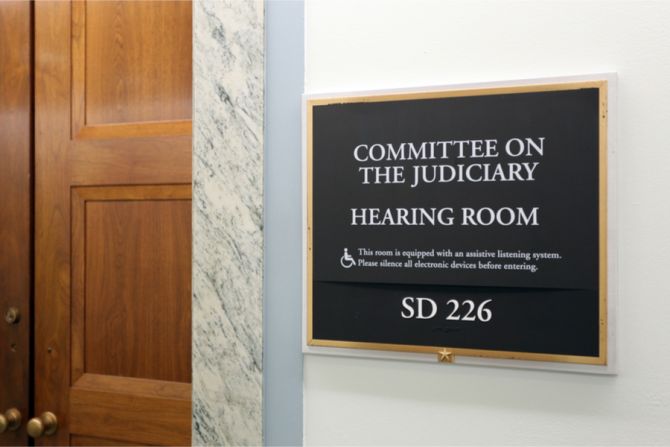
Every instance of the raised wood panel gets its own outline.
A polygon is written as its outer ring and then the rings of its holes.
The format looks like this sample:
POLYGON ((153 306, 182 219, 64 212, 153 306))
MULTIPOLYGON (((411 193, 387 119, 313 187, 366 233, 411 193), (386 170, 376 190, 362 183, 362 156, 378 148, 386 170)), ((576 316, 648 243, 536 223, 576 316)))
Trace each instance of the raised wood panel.
POLYGON ((73 386, 70 393, 70 414, 71 420, 70 431, 72 435, 85 436, 130 442, 134 444, 169 445, 190 445, 191 385, 140 379, 113 377, 85 373, 73 386))
MULTIPOLYGON (((0 1, 0 152, 2 159, 0 166, 0 190, 3 196, 0 212, 0 413, 15 406, 23 414, 28 414, 30 406, 30 386, 31 266, 31 41, 31 4, 23 1, 0 1), (20 310, 21 318, 18 324, 9 325, 4 322, 5 311, 10 307, 15 307, 20 310)), ((0 434, 0 445, 21 445, 27 443, 27 436, 23 425, 19 430, 0 434)))
POLYGON ((191 64, 191 3, 183 1, 77 1, 72 3, 73 129, 74 137, 95 139, 166 135, 190 135, 192 75, 191 64))
POLYGON ((191 286, 190 270, 191 260, 191 216, 190 185, 175 186, 96 187, 73 189, 73 317, 73 362, 75 379, 81 372, 182 382, 191 381, 191 286))

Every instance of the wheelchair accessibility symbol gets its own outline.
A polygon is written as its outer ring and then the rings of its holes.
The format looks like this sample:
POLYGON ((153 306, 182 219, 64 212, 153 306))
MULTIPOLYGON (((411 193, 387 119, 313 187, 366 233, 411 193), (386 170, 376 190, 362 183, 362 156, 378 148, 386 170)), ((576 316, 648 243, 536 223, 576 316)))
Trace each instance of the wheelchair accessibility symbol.
POLYGON ((348 249, 344 247, 344 253, 340 260, 342 267, 347 268, 347 269, 355 265, 355 261, 353 257, 348 253, 348 249))

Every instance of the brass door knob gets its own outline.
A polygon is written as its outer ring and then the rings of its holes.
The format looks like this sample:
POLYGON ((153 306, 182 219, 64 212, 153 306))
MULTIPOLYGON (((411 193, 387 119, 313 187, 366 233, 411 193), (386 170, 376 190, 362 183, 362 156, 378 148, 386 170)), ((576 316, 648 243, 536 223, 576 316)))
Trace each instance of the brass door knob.
POLYGON ((38 438, 44 436, 50 436, 56 432, 58 425, 57 418, 54 413, 48 411, 43 413, 39 417, 35 417, 29 420, 26 427, 28 435, 33 438, 38 438))
POLYGON ((0 414, 0 434, 6 431, 13 431, 17 430, 20 426, 21 422, 21 414, 19 410, 15 408, 11 408, 4 412, 4 414, 0 414))

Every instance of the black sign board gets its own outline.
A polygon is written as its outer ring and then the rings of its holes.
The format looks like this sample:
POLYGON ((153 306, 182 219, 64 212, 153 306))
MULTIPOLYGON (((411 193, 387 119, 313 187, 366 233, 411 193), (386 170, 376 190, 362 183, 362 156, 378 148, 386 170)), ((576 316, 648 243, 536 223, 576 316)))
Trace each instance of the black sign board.
POLYGON ((606 237, 607 81, 312 99, 307 101, 307 344, 320 346, 441 353, 442 360, 461 355, 605 365, 607 361, 607 241, 606 237))

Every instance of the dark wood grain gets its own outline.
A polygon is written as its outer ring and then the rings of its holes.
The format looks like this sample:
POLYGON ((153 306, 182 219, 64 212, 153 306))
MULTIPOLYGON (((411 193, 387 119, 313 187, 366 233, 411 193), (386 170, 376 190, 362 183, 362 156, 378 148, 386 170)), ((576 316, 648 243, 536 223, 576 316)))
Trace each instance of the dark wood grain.
MULTIPOLYGON (((24 418, 29 414, 30 348, 31 252, 31 82, 31 5, 27 2, 2 1, 0 6, 0 151, 2 158, 0 165, 0 190, 4 194, 0 213, 0 384, 0 414, 13 406, 20 410, 24 418), (4 320, 5 313, 10 306, 18 308, 21 316, 18 324, 9 325, 4 320)), ((19 430, 0 434, 0 445, 24 445, 28 441, 24 424, 19 430)))

